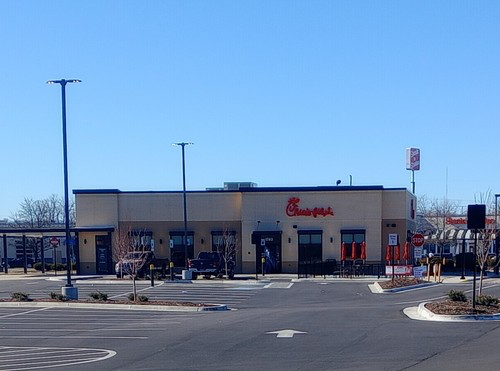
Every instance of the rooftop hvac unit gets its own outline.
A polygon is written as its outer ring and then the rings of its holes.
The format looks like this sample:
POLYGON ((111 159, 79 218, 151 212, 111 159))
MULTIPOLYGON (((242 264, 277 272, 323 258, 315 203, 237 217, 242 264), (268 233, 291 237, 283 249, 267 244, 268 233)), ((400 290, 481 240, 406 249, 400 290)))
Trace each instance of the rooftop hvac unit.
POLYGON ((236 191, 240 189, 241 188, 252 188, 257 186, 257 184, 252 182, 224 182, 224 190, 232 191, 236 191))

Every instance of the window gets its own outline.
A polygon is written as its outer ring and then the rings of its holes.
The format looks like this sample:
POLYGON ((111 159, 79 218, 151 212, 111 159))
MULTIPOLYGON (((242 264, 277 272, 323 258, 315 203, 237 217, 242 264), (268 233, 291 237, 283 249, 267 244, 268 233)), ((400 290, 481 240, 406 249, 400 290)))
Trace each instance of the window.
POLYGON ((212 234, 212 252, 217 252, 221 249, 223 249, 225 243, 227 247, 228 244, 235 245, 236 243, 236 232, 234 231, 213 231, 212 234))
MULTIPOLYGON (((179 246, 184 246, 183 239, 184 241, 184 236, 183 234, 181 235, 171 235, 171 240, 173 241, 173 245, 174 247, 179 246)), ((193 237, 192 231, 190 235, 188 232, 187 239, 187 243, 188 247, 193 246, 193 237)))
POLYGON ((352 245, 355 241, 357 245, 357 255, 359 259, 361 252, 361 245, 363 241, 365 241, 366 236, 365 235, 365 230, 341 230, 341 243, 346 243, 346 255, 347 259, 350 259, 352 255, 352 245))
POLYGON ((314 261, 322 261, 322 231, 299 231, 298 234, 299 245, 298 248, 299 262, 314 261))
POLYGON ((136 230, 134 230, 129 233, 134 241, 134 245, 136 249, 141 250, 151 250, 152 231, 136 230))

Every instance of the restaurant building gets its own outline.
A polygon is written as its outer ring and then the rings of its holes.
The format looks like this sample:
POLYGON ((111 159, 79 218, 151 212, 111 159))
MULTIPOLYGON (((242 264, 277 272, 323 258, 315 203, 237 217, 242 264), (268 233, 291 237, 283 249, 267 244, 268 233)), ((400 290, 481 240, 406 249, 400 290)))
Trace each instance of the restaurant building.
MULTIPOLYGON (((265 273, 297 273, 299 262, 333 259, 340 261, 341 245, 344 241, 348 247, 347 256, 351 257, 351 246, 355 241, 358 249, 365 241, 367 261, 375 263, 383 262, 389 233, 397 233, 402 244, 415 229, 416 198, 405 188, 386 188, 380 186, 257 187, 254 183, 225 183, 224 188, 187 192, 188 248, 189 258, 195 257, 200 251, 215 251, 223 233, 229 233, 235 236, 238 245, 236 267, 236 273, 253 273, 261 271, 261 257, 266 256, 265 273)), ((119 230, 131 230, 141 233, 157 258, 169 259, 178 267, 183 266, 185 260, 183 240, 184 232, 183 191, 121 191, 117 189, 74 190, 76 205, 80 272, 84 274, 100 274, 113 273, 113 244, 119 230)))

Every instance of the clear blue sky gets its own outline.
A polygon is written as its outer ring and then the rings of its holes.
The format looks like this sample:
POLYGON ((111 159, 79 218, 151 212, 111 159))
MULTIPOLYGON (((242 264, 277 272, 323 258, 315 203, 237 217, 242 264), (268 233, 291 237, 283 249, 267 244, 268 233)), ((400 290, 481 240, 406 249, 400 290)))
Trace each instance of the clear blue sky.
POLYGON ((410 187, 410 172, 405 169, 405 148, 411 146, 422 148, 422 168, 416 175, 417 193, 434 197, 456 199, 465 204, 472 201, 476 193, 488 191, 500 192, 500 181, 497 128, 500 115, 500 1, 256 1, 1 1, 0 6, 0 110, 1 142, 0 217, 10 217, 24 197, 40 198, 63 193, 60 87, 44 84, 48 79, 79 78, 84 83, 67 87, 67 104, 70 189, 117 188, 124 190, 182 190, 181 151, 170 143, 189 140, 196 144, 186 149, 188 190, 222 186, 224 181, 254 181, 260 186, 293 186, 332 185, 339 178, 345 186, 352 174, 354 185, 383 185, 387 187, 410 187))

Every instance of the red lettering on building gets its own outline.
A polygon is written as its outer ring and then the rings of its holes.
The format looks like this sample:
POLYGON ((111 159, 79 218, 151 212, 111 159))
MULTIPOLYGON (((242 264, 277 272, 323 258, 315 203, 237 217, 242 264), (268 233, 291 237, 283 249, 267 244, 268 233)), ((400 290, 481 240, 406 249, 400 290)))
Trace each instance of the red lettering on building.
MULTIPOLYGON (((454 218, 450 217, 447 217, 446 220, 446 224, 453 225, 466 225, 467 223, 467 218, 461 217, 454 218)), ((486 218, 485 221, 486 224, 493 224, 495 223, 495 219, 493 218, 486 218)))
POLYGON ((286 208, 286 214, 291 217, 298 216, 311 216, 315 218, 318 216, 324 216, 322 217, 331 216, 335 215, 331 207, 323 208, 325 207, 316 207, 313 209, 306 208, 302 210, 299 206, 300 198, 293 197, 288 200, 288 204, 286 208))

